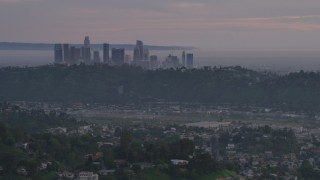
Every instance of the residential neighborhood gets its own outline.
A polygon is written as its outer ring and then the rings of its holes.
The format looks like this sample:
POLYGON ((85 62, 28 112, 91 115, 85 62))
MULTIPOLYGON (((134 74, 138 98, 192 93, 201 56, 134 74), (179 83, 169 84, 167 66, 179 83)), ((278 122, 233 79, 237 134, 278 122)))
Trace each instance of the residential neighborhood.
MULTIPOLYGON (((187 173, 194 171, 199 175, 214 172, 218 173, 216 177, 234 179, 299 179, 305 176, 317 177, 320 172, 320 138, 319 129, 310 129, 302 127, 290 127, 262 125, 250 122, 222 120, 181 123, 145 123, 141 121, 130 122, 126 124, 122 123, 107 122, 103 124, 99 123, 84 123, 80 122, 65 126, 62 124, 42 130, 40 137, 45 139, 49 138, 47 143, 53 145, 51 149, 41 148, 41 144, 34 138, 27 141, 17 141, 14 146, 32 159, 36 158, 35 168, 30 168, 30 160, 25 160, 17 164, 15 173, 20 177, 28 177, 38 174, 48 175, 62 179, 92 180, 125 177, 131 179, 147 178, 151 173, 160 172, 167 175, 172 171, 183 176, 195 176, 187 173), (205 172, 198 168, 207 163, 205 172), (65 149, 61 143, 66 140, 72 144, 66 144, 65 149), (226 170, 228 175, 219 175, 219 172, 226 170), (70 149, 79 148, 71 154, 70 149), (59 150, 69 154, 58 154, 59 150)), ((17 114, 28 111, 12 107, 1 110, 2 115, 17 114)), ((50 112, 42 114, 38 112, 45 117, 66 117, 50 112)), ((6 165, 1 163, 0 174, 6 174, 6 165)))

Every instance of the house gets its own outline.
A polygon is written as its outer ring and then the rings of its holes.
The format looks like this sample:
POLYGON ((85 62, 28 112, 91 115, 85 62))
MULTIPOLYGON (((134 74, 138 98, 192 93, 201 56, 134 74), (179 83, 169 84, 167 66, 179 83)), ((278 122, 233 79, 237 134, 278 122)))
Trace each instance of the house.
POLYGON ((133 179, 134 175, 135 177, 135 172, 132 170, 128 168, 124 168, 123 171, 123 172, 125 175, 126 176, 130 179, 133 179))
POLYGON ((46 163, 41 163, 41 166, 38 168, 41 170, 46 170, 48 166, 48 164, 46 163))
POLYGON ((189 161, 185 160, 172 159, 171 162, 173 165, 178 166, 184 166, 189 164, 189 161))
POLYGON ((316 167, 316 162, 314 158, 309 158, 308 161, 309 163, 313 168, 316 167))
POLYGON ((259 165, 259 161, 254 160, 253 162, 252 160, 252 165, 254 166, 258 166, 259 165))
POLYGON ((117 159, 119 160, 114 160, 114 162, 117 167, 124 166, 127 164, 127 161, 123 159, 117 159))
POLYGON ((28 174, 27 170, 23 167, 19 167, 18 169, 17 167, 17 173, 20 175, 24 175, 24 176, 28 175, 28 174))
POLYGON ((276 161, 270 161, 269 164, 270 167, 274 168, 278 167, 278 162, 276 161))
POLYGON ((140 167, 141 170, 148 169, 155 167, 155 165, 151 163, 134 163, 133 166, 137 166, 140 167))
POLYGON ((247 178, 252 179, 254 176, 255 175, 253 170, 249 169, 248 170, 243 172, 243 173, 247 178))
POLYGON ((52 165, 52 162, 44 162, 46 163, 41 163, 40 167, 38 168, 41 170, 45 170, 49 167, 48 166, 52 165))
POLYGON ((290 161, 297 161, 297 157, 296 154, 292 153, 286 155, 284 155, 283 158, 290 161))
POLYGON ((227 150, 231 150, 235 149, 235 144, 228 144, 226 148, 227 150))
POLYGON ((67 132, 67 128, 62 127, 59 127, 55 128, 51 128, 47 130, 48 132, 49 133, 58 135, 56 134, 66 134, 67 132))
POLYGON ((23 149, 27 149, 29 144, 31 143, 16 143, 16 147, 23 149))
POLYGON ((244 165, 244 164, 248 163, 247 162, 246 158, 240 158, 239 160, 240 164, 244 165))
POLYGON ((273 152, 271 151, 265 151, 265 157, 268 158, 273 158, 273 152))
POLYGON ((163 132, 165 134, 172 134, 176 133, 176 128, 170 128, 170 129, 163 132))
POLYGON ((278 175, 274 173, 271 173, 270 175, 273 179, 277 179, 278 177, 278 175))
POLYGON ((227 151, 226 154, 227 154, 227 158, 230 160, 237 158, 236 157, 237 152, 235 151, 227 151))
POLYGON ((91 125, 87 125, 89 126, 82 126, 78 128, 78 133, 81 134, 88 134, 91 130, 92 132, 91 125))
POLYGON ((99 175, 104 176, 113 176, 115 174, 116 170, 99 170, 99 175))
POLYGON ((298 177, 296 176, 291 175, 290 176, 286 176, 285 175, 284 180, 298 180, 298 177))
POLYGON ((298 168, 297 164, 296 164, 293 162, 288 162, 287 165, 289 170, 293 170, 298 168))
POLYGON ((173 133, 175 133, 177 131, 176 128, 172 127, 171 129, 170 127, 170 131, 173 133))
POLYGON ((86 160, 90 159, 90 157, 92 161, 97 161, 102 160, 103 156, 103 153, 102 152, 98 152, 94 155, 92 154, 88 154, 84 156, 86 160))
POLYGON ((92 172, 87 172, 83 171, 82 173, 81 171, 78 175, 78 176, 77 180, 99 180, 99 175, 92 172))
POLYGON ((92 165, 99 166, 101 165, 101 162, 93 162, 92 165))
POLYGON ((263 138, 270 138, 270 135, 269 134, 265 134, 264 133, 263 138))
POLYGON ((109 131, 109 127, 107 126, 102 126, 102 131, 104 132, 108 132, 109 131))
POLYGON ((114 145, 114 143, 106 142, 97 142, 98 148, 107 147, 113 147, 114 145))
POLYGON ((58 175, 60 178, 67 179, 71 179, 69 180, 74 179, 75 175, 74 173, 66 171, 65 171, 61 173, 58 173, 58 175))

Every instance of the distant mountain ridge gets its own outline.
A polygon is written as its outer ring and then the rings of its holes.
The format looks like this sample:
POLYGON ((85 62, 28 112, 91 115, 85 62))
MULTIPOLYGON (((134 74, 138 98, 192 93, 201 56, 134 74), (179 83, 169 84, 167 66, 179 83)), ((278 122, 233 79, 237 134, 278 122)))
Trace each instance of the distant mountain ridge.
MULTIPOLYGON (((0 50, 53 50, 55 44, 51 43, 30 43, 10 42, 0 42, 0 50)), ((149 45, 145 45, 145 48, 147 48, 150 50, 192 50, 196 48, 189 46, 163 46, 149 45)), ((134 50, 132 49, 136 46, 132 44, 110 44, 110 48, 124 48, 127 50, 134 50)), ((102 50, 102 44, 92 44, 92 49, 97 50, 102 50)), ((80 48, 83 45, 81 44, 70 44, 80 48)))

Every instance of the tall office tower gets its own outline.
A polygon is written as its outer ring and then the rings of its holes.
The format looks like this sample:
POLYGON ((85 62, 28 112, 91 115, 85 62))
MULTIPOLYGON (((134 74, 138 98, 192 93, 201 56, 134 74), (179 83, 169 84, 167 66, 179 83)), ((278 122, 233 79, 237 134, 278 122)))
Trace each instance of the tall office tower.
POLYGON ((82 57, 84 61, 84 63, 88 65, 91 64, 91 49, 88 47, 83 47, 82 50, 82 57))
POLYGON ((84 45, 84 47, 82 49, 82 56, 85 63, 86 64, 91 64, 91 52, 90 43, 89 36, 85 36, 84 45))
POLYGON ((54 47, 54 62, 57 64, 59 64, 63 62, 63 48, 62 44, 55 44, 54 47))
POLYGON ((85 36, 84 45, 85 47, 89 47, 90 49, 90 41, 89 36, 85 36))
POLYGON ((93 59, 94 63, 100 63, 100 55, 99 51, 94 51, 93 54, 93 59))
POLYGON ((150 68, 153 69, 157 69, 159 64, 158 63, 158 57, 156 55, 152 55, 151 57, 150 55, 150 68))
POLYGON ((141 60, 142 60, 144 53, 144 48, 143 41, 137 40, 136 45, 138 47, 139 51, 139 55, 141 60))
POLYGON ((166 59, 164 64, 166 68, 178 68, 179 66, 179 58, 177 56, 173 56, 170 54, 166 59))
POLYGON ((81 56, 81 50, 80 48, 72 47, 74 46, 70 47, 70 63, 68 64, 78 64, 80 60, 81 56))
POLYGON ((110 45, 106 43, 104 43, 103 46, 103 62, 105 63, 109 63, 110 59, 109 56, 110 58, 109 53, 110 45))
POLYGON ((144 60, 149 60, 150 52, 149 54, 149 49, 144 49, 143 61, 144 60))
POLYGON ((131 59, 130 55, 125 55, 124 62, 126 64, 130 64, 130 59, 131 59))
POLYGON ((140 51, 138 47, 135 47, 134 50, 133 61, 137 61, 141 60, 140 55, 140 51))
POLYGON ((124 63, 125 54, 125 50, 123 49, 113 48, 111 52, 112 54, 112 60, 114 65, 123 65, 124 63))
POLYGON ((186 61, 187 65, 186 63, 187 68, 193 68, 193 54, 187 54, 186 61))
POLYGON ((63 50, 64 62, 68 64, 71 64, 70 59, 70 48, 69 44, 63 44, 63 50))
POLYGON ((186 58, 186 55, 184 50, 182 53, 182 67, 185 67, 186 63, 185 65, 186 58))
POLYGON ((144 49, 143 42, 139 40, 136 41, 136 46, 134 52, 135 52, 134 59, 135 60, 143 60, 144 54, 144 49))

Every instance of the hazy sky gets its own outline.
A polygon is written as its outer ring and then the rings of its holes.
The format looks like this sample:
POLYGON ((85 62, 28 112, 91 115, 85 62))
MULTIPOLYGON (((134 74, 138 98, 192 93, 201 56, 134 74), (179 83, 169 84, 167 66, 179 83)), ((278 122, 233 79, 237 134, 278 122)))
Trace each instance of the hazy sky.
POLYGON ((146 44, 169 45, 180 45, 193 46, 201 48, 205 47, 217 49, 320 49, 320 0, 192 0, 62 0, 0 0, 0 41, 18 42, 82 42, 85 35, 89 35, 93 43, 109 42, 114 43, 134 43, 136 39, 142 39, 146 44))

